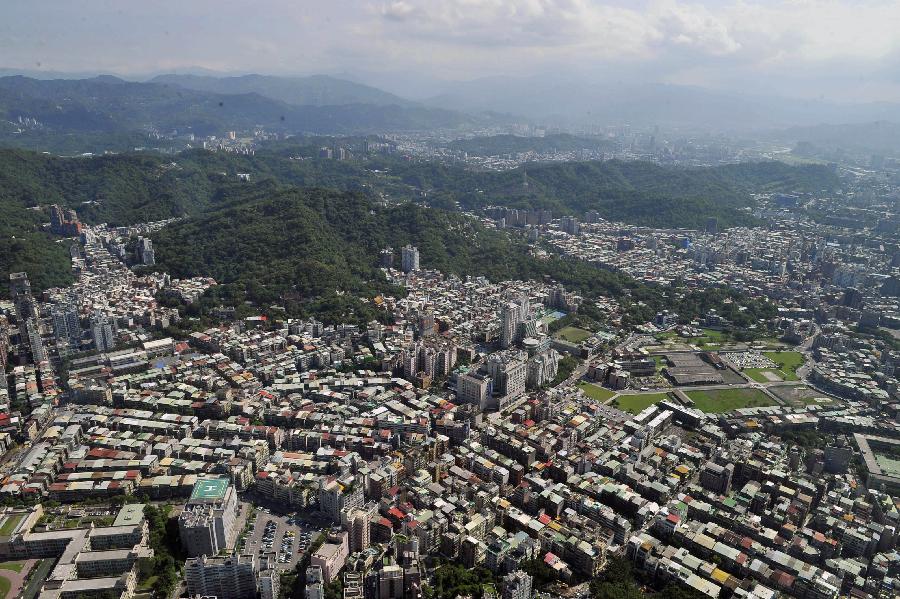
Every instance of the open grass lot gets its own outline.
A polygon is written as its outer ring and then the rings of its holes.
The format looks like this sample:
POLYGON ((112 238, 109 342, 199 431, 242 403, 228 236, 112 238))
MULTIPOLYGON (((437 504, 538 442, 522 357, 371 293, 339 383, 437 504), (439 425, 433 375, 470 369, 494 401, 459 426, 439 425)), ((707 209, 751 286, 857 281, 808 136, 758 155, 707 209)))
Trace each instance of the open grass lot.
POLYGON ((764 355, 773 361, 776 365, 780 365, 779 374, 781 372, 783 380, 788 381, 798 380, 797 373, 798 368, 803 365, 805 360, 803 355, 799 352, 789 351, 780 351, 776 352, 764 352, 764 355))
POLYGON ((606 401, 615 395, 614 391, 584 381, 578 382, 578 387, 589 397, 598 401, 606 401))
POLYGON ((5 599, 9 593, 11 589, 12 584, 10 580, 0 574, 0 599, 5 599))
POLYGON ((807 405, 815 405, 826 406, 832 404, 833 400, 810 388, 801 384, 786 384, 782 385, 775 385, 768 387, 768 391, 774 394, 780 399, 790 405, 796 407, 801 407, 807 405))
POLYGON ((8 570, 17 572, 21 572, 25 565, 25 561, 11 561, 9 562, 4 562, 0 563, 0 570, 8 570))
POLYGON ((688 397, 694 401, 696 408, 708 413, 722 413, 737 409, 749 407, 761 407, 775 405, 775 401, 758 389, 746 388, 733 388, 731 389, 697 390, 687 392, 688 397))
POLYGON ((711 329, 702 329, 703 336, 693 337, 684 337, 677 335, 674 331, 670 331, 656 335, 656 338, 661 341, 669 340, 674 342, 700 346, 717 346, 728 341, 728 337, 726 333, 711 329))
POLYGON ((561 339, 568 342, 577 344, 589 338, 593 334, 589 331, 577 327, 567 326, 557 331, 556 336, 561 339))
POLYGON ((762 383, 775 382, 786 381, 784 373, 778 370, 770 369, 749 368, 745 368, 742 372, 754 381, 762 383))
POLYGON ((636 415, 644 409, 669 397, 667 393, 645 393, 643 394, 637 394, 619 395, 614 401, 614 405, 619 409, 636 415))
POLYGON ((15 528, 18 524, 24 517, 23 515, 13 515, 15 516, 10 516, 4 519, 3 523, 0 526, 0 536, 6 536, 11 535, 15 528))

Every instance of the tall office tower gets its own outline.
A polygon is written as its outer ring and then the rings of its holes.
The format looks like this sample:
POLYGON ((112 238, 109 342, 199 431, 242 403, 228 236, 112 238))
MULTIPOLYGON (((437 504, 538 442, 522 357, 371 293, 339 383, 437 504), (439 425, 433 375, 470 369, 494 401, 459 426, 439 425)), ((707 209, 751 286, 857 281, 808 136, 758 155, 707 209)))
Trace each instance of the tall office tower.
POLYGON ((0 316, 0 372, 4 372, 8 361, 9 343, 9 331, 8 322, 5 316, 0 316))
POLYGON ((81 336, 81 329, 79 317, 77 312, 71 305, 55 305, 51 310, 54 334, 57 342, 65 342, 76 347, 79 344, 81 336))
POLYGON ((37 305, 32 294, 30 284, 27 273, 23 272, 13 273, 9 274, 10 284, 10 295, 15 307, 19 319, 23 321, 37 316, 37 305))
POLYGON ((532 577, 520 570, 517 570, 508 574, 504 579, 503 584, 502 599, 531 599, 532 595, 532 577))
POLYGON ((26 321, 26 331, 33 359, 35 363, 41 362, 47 359, 40 333, 36 319, 30 319, 26 321))
POLYGON ((112 326, 108 321, 106 315, 98 312, 91 317, 90 325, 91 335, 96 349, 101 352, 113 349, 115 345, 114 332, 112 326))
POLYGON ((718 233, 718 221, 716 217, 709 217, 706 222, 705 229, 707 233, 714 235, 718 233))
POLYGON ((403 272, 407 273, 419 270, 419 252, 417 248, 408 244, 401 249, 401 268, 403 272))

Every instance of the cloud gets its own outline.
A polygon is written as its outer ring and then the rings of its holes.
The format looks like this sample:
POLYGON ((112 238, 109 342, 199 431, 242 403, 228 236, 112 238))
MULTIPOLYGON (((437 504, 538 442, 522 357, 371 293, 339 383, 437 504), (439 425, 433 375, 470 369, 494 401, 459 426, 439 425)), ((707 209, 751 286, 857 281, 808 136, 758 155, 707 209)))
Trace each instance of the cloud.
POLYGON ((689 81, 704 85, 773 85, 787 91, 793 79, 806 78, 802 87, 793 84, 793 92, 813 95, 842 88, 832 83, 840 74, 848 81, 861 72, 867 73, 866 89, 880 90, 895 82, 900 43, 895 24, 900 22, 900 0, 334 0, 312 3, 289 0, 257 0, 252 3, 235 0, 159 0, 125 4, 111 0, 44 0, 9 4, 0 23, 0 66, 30 68, 38 61, 47 69, 116 71, 124 74, 146 72, 164 68, 199 66, 233 71, 285 73, 344 72, 398 72, 445 79, 469 79, 500 74, 522 76, 565 70, 630 72, 665 81, 689 81), (806 76, 823 72, 822 85, 806 76))

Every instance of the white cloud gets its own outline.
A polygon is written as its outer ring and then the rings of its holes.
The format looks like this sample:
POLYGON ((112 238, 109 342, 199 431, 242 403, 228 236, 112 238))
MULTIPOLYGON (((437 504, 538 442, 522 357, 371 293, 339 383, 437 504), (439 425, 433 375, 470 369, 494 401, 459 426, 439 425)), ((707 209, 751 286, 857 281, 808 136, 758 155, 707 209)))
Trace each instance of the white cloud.
POLYGON ((900 53, 900 0, 331 0, 322 3, 291 0, 160 0, 126 4, 112 0, 44 0, 30 3, 11 3, 0 22, 0 66, 30 68, 38 61, 47 69, 143 72, 164 68, 199 66, 229 70, 287 73, 339 72, 399 72, 448 79, 468 79, 498 74, 525 75, 570 69, 631 71, 662 80, 716 84, 766 76, 788 82, 791 74, 830 73, 851 77, 862 70, 871 73, 867 89, 878 89, 878 82, 896 82, 896 58, 900 53))

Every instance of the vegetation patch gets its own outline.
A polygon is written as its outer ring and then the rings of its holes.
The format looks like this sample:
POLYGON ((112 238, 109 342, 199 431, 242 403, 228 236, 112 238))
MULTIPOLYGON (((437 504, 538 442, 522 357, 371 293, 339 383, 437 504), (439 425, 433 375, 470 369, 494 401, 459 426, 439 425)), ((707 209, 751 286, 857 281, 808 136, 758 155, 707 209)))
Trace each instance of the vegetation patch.
POLYGON ((697 409, 707 413, 723 413, 738 409, 752 407, 764 407, 776 404, 768 395, 757 389, 749 388, 731 388, 727 389, 695 390, 687 392, 688 397, 693 400, 697 409))
POLYGON ((559 330, 556 335, 565 341, 575 344, 579 344, 590 337, 592 334, 591 332, 581 328, 571 326, 567 326, 559 330))
POLYGON ((10 561, 0 563, 0 570, 7 570, 17 572, 21 572, 25 565, 25 561, 10 561))
POLYGON ((612 404, 619 409, 636 415, 644 409, 661 401, 669 398, 668 393, 642 393, 640 394, 633 394, 619 395, 613 400, 612 404))
POLYGON ((604 402, 616 395, 616 392, 588 382, 582 381, 578 383, 578 387, 589 397, 598 401, 604 402))
POLYGON ((7 536, 13 533, 17 525, 21 522, 25 515, 20 514, 17 514, 6 517, 3 522, 0 526, 0 536, 7 536))
POLYGON ((784 381, 793 381, 798 380, 797 371, 804 363, 805 359, 802 353, 793 351, 778 351, 774 352, 765 352, 762 354, 772 360, 776 365, 784 381))

